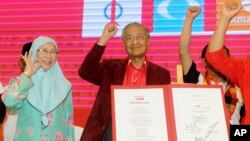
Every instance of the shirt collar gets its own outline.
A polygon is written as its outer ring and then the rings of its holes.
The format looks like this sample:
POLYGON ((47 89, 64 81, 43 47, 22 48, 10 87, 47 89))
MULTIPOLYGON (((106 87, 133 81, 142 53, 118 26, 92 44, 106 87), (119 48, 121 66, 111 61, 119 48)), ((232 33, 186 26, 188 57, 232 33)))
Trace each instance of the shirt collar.
MULTIPOLYGON (((148 59, 146 57, 141 68, 137 68, 139 69, 144 68, 146 68, 146 67, 148 64, 148 59)), ((128 61, 128 66, 133 66, 134 67, 133 63, 132 65, 132 60, 130 58, 128 61)))

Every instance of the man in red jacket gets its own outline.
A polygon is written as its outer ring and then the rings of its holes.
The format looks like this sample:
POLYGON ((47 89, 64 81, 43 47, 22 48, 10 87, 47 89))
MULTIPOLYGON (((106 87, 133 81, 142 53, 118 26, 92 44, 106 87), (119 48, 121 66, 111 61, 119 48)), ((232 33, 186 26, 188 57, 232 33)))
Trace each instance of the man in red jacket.
POLYGON ((79 75, 84 79, 90 82, 99 86, 99 90, 97 95, 91 112, 81 137, 81 141, 111 141, 112 136, 111 133, 112 132, 111 125, 111 90, 110 86, 113 85, 136 86, 153 85, 169 84, 171 80, 169 71, 151 62, 147 59, 146 54, 149 44, 149 32, 147 28, 140 24, 135 22, 136 23, 131 23, 124 27, 122 35, 122 40, 126 51, 129 56, 125 59, 114 59, 104 60, 100 62, 108 41, 115 35, 118 29, 114 23, 108 23, 105 27, 101 36, 98 41, 90 51, 83 62, 79 70, 79 75))

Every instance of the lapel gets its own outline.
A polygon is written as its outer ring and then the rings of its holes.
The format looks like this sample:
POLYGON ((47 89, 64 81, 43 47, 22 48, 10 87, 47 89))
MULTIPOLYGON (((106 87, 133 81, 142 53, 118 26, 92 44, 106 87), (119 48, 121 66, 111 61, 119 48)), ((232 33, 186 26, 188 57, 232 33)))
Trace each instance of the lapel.
POLYGON ((158 78, 156 77, 158 76, 154 75, 158 73, 155 73, 155 70, 151 62, 149 62, 146 75, 146 85, 151 85, 155 83, 154 78, 158 78))

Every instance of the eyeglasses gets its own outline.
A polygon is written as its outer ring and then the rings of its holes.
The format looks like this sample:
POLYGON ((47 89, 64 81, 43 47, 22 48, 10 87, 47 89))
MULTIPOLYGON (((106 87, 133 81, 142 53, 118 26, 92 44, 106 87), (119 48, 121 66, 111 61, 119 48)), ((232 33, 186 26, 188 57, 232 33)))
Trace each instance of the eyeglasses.
POLYGON ((135 39, 137 41, 144 41, 146 37, 146 36, 141 35, 135 36, 130 36, 132 35, 128 36, 124 38, 126 42, 131 42, 135 39))
POLYGON ((46 49, 38 49, 37 51, 41 53, 42 55, 49 54, 53 56, 55 56, 59 53, 55 50, 52 50, 50 51, 46 49))

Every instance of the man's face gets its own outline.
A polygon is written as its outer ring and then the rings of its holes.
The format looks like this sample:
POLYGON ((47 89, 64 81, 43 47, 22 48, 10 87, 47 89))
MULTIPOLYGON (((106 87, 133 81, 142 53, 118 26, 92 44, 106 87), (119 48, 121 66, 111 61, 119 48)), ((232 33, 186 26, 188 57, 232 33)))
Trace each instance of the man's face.
POLYGON ((140 26, 133 25, 129 27, 128 27, 124 34, 123 41, 124 44, 129 57, 132 58, 144 57, 146 53, 147 49, 149 45, 149 40, 148 36, 147 36, 144 28, 140 26))

